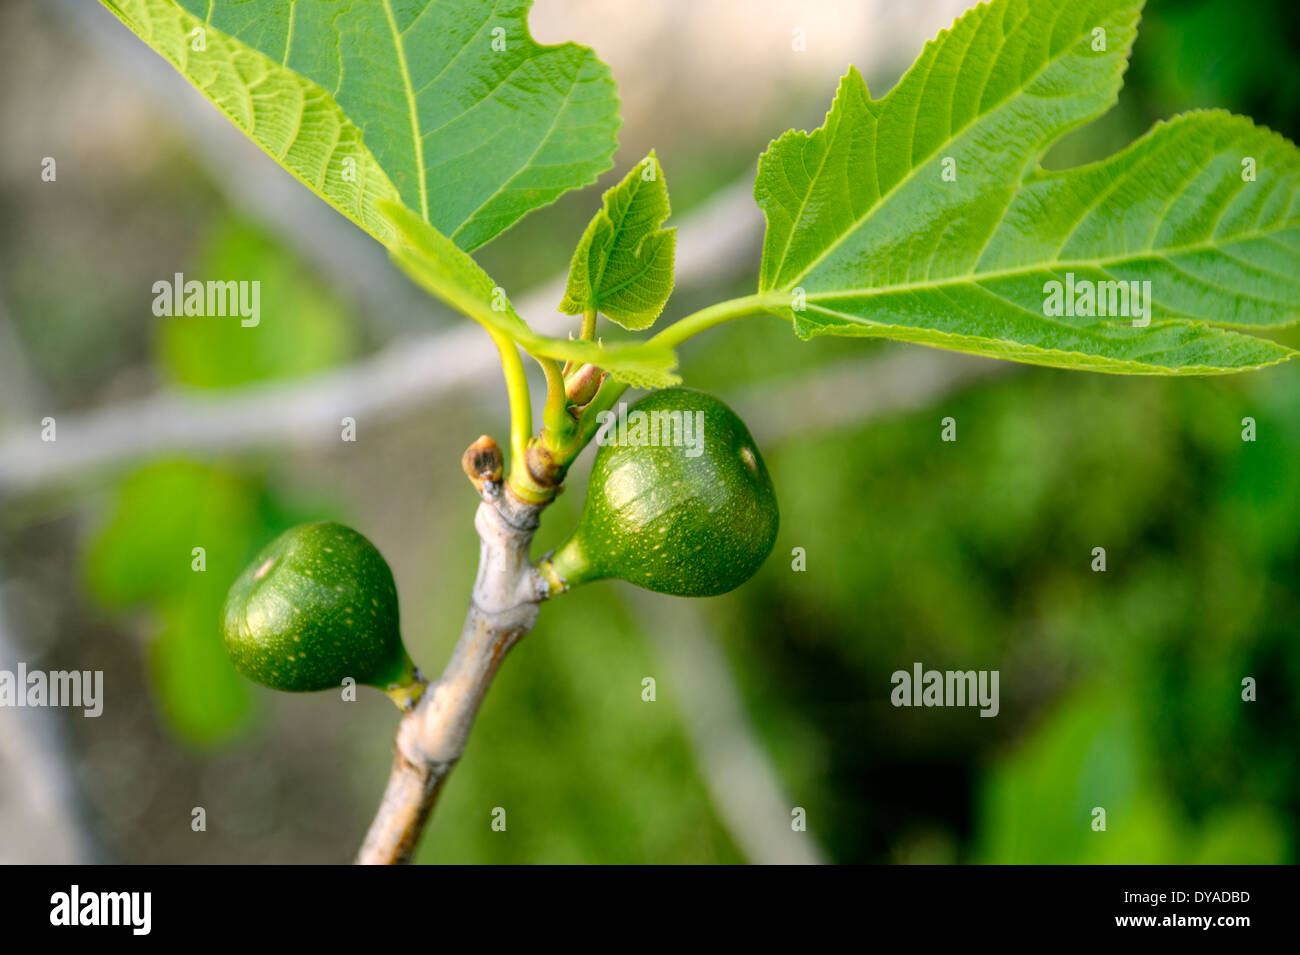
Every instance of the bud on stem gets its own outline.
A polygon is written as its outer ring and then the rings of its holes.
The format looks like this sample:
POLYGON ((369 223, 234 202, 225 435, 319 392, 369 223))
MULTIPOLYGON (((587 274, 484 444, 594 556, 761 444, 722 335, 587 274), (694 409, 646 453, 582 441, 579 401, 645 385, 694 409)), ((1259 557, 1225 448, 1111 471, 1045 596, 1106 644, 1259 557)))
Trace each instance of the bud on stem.
POLYGON ((579 409, 588 405, 598 391, 605 377, 603 370, 591 364, 585 364, 580 367, 567 378, 565 384, 566 396, 570 405, 579 409))
POLYGON ((501 482, 503 473, 503 457, 499 446, 495 440, 487 435, 482 435, 467 448, 462 457, 462 468, 480 494, 485 484, 501 482))

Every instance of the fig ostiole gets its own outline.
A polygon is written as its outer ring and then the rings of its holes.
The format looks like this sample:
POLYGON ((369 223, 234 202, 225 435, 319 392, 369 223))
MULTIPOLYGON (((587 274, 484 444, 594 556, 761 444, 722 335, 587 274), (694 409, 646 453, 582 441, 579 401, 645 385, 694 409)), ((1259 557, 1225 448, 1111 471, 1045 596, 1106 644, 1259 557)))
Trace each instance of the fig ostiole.
POLYGON ((681 596, 710 596, 728 592, 751 578, 773 549, 779 524, 778 506, 771 479, 754 440, 740 418, 721 400, 693 389, 671 388, 651 393, 615 419, 600 435, 581 517, 573 533, 539 568, 555 593, 597 579, 618 578, 656 592, 681 596))
POLYGON ((391 569, 374 545, 357 531, 337 523, 321 522, 295 526, 270 543, 233 583, 223 609, 222 634, 227 653, 243 676, 267 687, 294 693, 344 687, 348 679, 384 690, 401 709, 410 709, 424 688, 424 680, 405 649, 400 633, 397 593, 391 569))

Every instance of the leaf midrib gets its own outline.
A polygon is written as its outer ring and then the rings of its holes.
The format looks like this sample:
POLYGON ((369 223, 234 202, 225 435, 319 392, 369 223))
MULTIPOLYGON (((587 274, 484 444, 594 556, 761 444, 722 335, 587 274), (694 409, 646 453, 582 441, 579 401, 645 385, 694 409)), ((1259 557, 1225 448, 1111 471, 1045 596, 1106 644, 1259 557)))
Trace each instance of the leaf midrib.
MULTIPOLYGON (((797 275, 781 288, 787 291, 793 289, 879 210, 896 192, 912 180, 919 170, 944 148, 963 136, 973 127, 1004 106, 1014 97, 1021 94, 1051 66, 1058 62, 1072 51, 1074 42, 1062 48, 1061 53, 1044 61, 1043 65, 1025 81, 1012 90, 989 110, 977 114, 961 128, 951 134, 918 162, 914 163, 904 176, 875 202, 865 214, 858 218, 797 275)), ((1052 25, 1053 31, 1064 7, 1062 7, 1052 25)), ((893 93, 892 91, 879 101, 883 105, 893 93)), ((1115 103, 1116 97, 1112 94, 1111 103, 1115 103)), ((873 114, 873 120, 879 118, 873 114)))
POLYGON ((626 288, 638 282, 643 277, 649 273, 652 263, 652 258, 658 251, 657 247, 652 250, 652 256, 641 257, 650 241, 660 235, 662 231, 658 231, 646 237, 641 243, 635 256, 641 260, 641 266, 632 275, 605 291, 601 298, 603 303, 626 288))
POLYGON ((609 239, 605 244, 595 282, 592 283, 591 294, 592 304, 598 307, 602 298, 600 287, 602 283, 615 247, 621 234, 624 230, 624 224, 640 192, 642 181, 638 178, 629 192, 626 206, 616 224, 607 209, 600 210, 611 224, 612 230, 609 239))
MULTIPOLYGON (((1175 376, 1206 373, 1221 374, 1233 371, 1228 366, 1199 364, 1195 365, 1165 366, 1148 364, 1138 359, 1110 357, 1102 354, 1038 345, 1018 340, 940 331, 924 327, 869 322, 865 323, 883 329, 895 329, 925 333, 937 340, 932 343, 923 342, 920 338, 911 339, 922 344, 932 344, 947 350, 989 358, 987 353, 974 349, 966 349, 949 344, 951 340, 998 345, 1009 345, 1019 351, 1064 358, 1076 356, 1086 360, 1062 367, 1076 368, 1094 365, 1114 369, 1129 368, 1146 374, 1175 376), (944 340, 944 344, 938 344, 938 340, 944 340)), ((1270 367, 1291 359, 1295 352, 1249 367, 1256 368, 1270 367)), ((1199 324, 1174 319, 1163 324, 1199 324)), ((841 314, 822 309, 832 316, 841 314)), ((1269 341, 1254 337, 1255 341, 1269 341)), ((1086 328, 1075 331, 1086 332, 1086 328)), ((1158 324, 1153 322, 1151 328, 1158 324)))
POLYGON ((1265 238, 1271 233, 1300 228, 1300 221, 1288 220, 1271 227, 1237 235, 1227 242, 1204 241, 1160 250, 1148 249, 1102 258, 1070 260, 1055 260, 1005 269, 981 272, 973 271, 937 280, 933 280, 821 292, 807 292, 808 300, 823 301, 935 289, 956 285, 979 284, 983 281, 1017 276, 1046 271, 1056 272, 1062 269, 1087 268, 1106 270, 1107 266, 1146 258, 1162 260, 1172 267, 1178 267, 1170 260, 1173 255, 1204 251, 1222 252, 1225 247, 1260 238, 1265 238))
POLYGON ((423 143, 419 128, 419 123, 415 97, 403 44, 389 0, 382 0, 384 10, 391 32, 408 105, 408 111, 412 134, 417 183, 419 194, 422 219, 429 221, 427 186, 425 180, 425 166, 423 156, 423 143))

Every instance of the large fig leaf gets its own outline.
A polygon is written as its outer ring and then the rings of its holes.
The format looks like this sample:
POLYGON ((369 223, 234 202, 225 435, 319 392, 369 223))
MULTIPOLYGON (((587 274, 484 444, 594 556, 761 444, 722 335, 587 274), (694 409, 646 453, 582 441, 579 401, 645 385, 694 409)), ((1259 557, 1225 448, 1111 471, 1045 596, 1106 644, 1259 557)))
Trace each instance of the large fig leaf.
POLYGON ((824 125, 812 134, 792 130, 773 142, 761 158, 754 196, 768 219, 759 289, 790 319, 801 338, 822 335, 886 337, 1038 364, 1122 373, 1193 374, 1232 372, 1287 360, 1295 351, 1237 330, 1273 330, 1300 318, 1300 150, 1277 134, 1224 112, 1194 112, 1162 124, 1113 157, 1068 171, 1045 171, 1038 162, 1053 140, 1104 113, 1116 100, 1143 0, 996 0, 968 12, 930 44, 893 90, 874 101, 856 69, 844 76, 824 125))
POLYGON ((369 231, 386 240, 366 201, 395 192, 408 207, 467 251, 482 245, 528 213, 574 188, 590 184, 611 165, 619 125, 617 92, 607 67, 587 48, 572 43, 542 47, 529 36, 526 17, 532 0, 102 0, 122 21, 203 91, 230 118, 292 172, 369 231), (346 157, 356 163, 344 181, 346 157))

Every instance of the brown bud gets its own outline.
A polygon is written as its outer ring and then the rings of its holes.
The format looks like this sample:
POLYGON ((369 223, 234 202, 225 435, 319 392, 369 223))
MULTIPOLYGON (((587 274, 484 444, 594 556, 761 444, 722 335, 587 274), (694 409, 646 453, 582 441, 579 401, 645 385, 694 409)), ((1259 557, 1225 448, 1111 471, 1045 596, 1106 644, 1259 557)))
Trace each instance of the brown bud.
POLYGON ((484 483, 498 483, 502 480, 503 470, 503 457, 497 442, 488 435, 482 435, 467 448, 462 458, 462 467, 477 489, 481 490, 484 483))
POLYGON ((584 364, 566 380, 566 396, 569 402, 576 407, 582 407, 586 405, 594 398, 604 379, 605 373, 599 368, 590 364, 584 364))
POLYGON ((530 478, 538 487, 557 490, 561 488, 568 467, 560 464, 551 451, 540 443, 534 442, 528 449, 525 461, 530 478))

